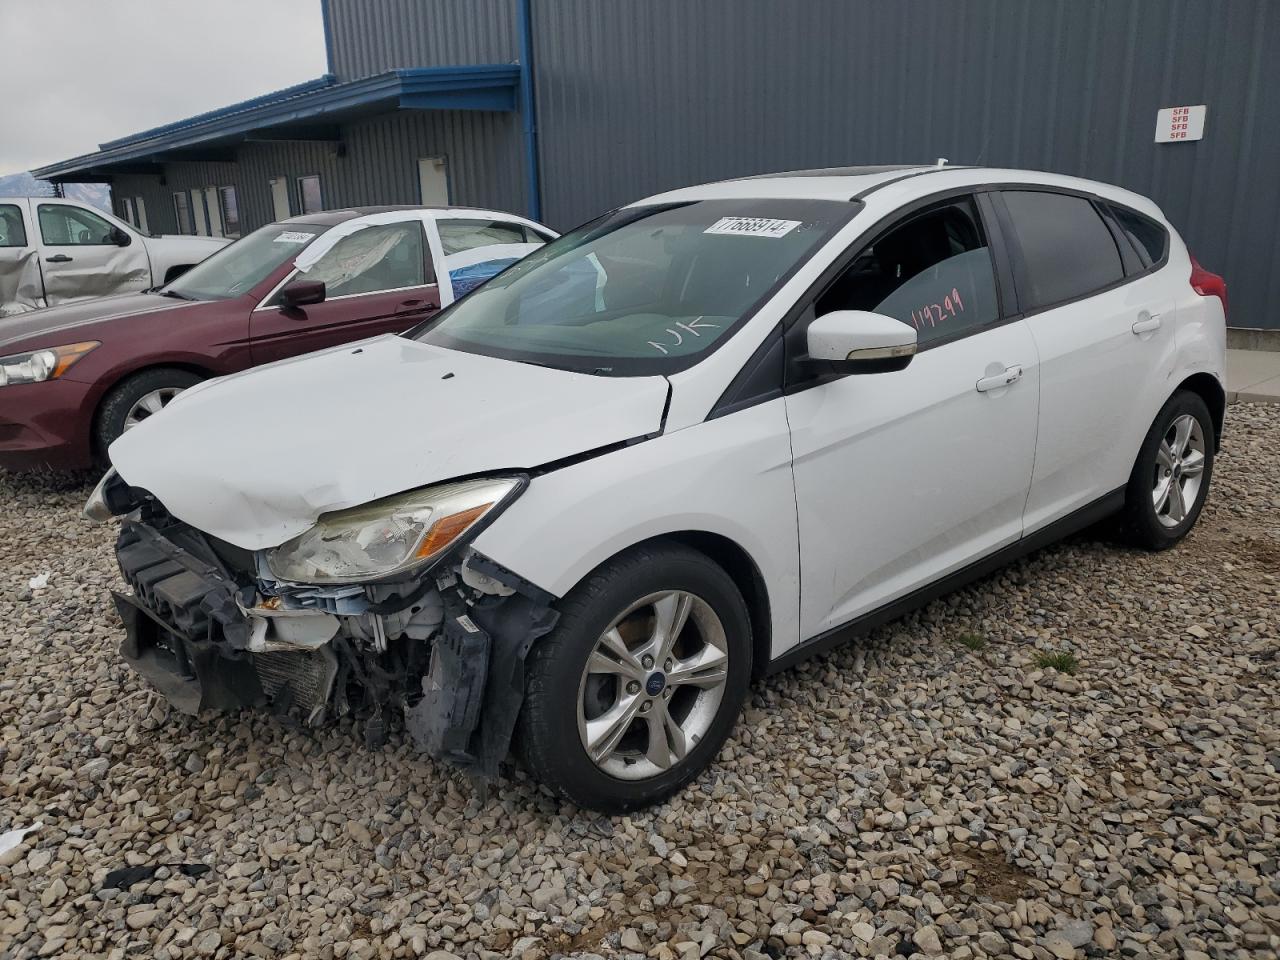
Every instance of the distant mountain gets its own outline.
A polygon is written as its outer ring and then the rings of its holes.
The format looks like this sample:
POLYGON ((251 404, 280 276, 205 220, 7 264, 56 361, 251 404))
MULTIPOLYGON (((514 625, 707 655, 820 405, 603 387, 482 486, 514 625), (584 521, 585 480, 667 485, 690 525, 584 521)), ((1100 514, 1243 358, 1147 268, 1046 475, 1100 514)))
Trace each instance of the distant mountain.
MULTIPOLYGON (((28 172, 0 176, 0 197, 49 197, 55 195, 54 188, 48 181, 38 180, 28 172)), ((111 198, 109 184, 64 184, 64 196, 95 206, 111 213, 111 198)))

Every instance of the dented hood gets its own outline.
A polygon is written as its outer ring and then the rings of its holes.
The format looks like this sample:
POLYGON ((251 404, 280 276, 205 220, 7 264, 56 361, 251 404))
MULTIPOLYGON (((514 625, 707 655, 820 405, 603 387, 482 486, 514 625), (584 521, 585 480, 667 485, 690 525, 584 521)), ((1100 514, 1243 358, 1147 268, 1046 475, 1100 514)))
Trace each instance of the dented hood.
POLYGON ((114 466, 128 484, 148 490, 177 518, 246 550, 275 546, 309 529, 321 514, 460 476, 530 468, 660 430, 669 385, 663 377, 621 378, 592 376, 454 351, 388 335, 204 383, 185 392, 166 409, 123 435, 108 450, 114 466))

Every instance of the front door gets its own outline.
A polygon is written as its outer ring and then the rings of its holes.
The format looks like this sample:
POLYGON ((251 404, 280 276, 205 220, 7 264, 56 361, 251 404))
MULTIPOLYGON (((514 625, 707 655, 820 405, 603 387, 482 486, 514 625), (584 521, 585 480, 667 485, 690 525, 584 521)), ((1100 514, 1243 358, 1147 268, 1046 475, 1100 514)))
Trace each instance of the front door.
POLYGON ((149 258, 141 239, 94 212, 72 204, 49 201, 36 204, 41 245, 40 253, 47 303, 51 306, 71 301, 120 293, 140 291, 152 286, 149 258), (119 237, 124 237, 128 242, 122 246, 119 237))
POLYGON ((870 310, 915 326, 919 353, 903 371, 794 383, 786 401, 792 436, 801 559, 801 637, 810 639, 910 593, 1020 538, 1023 510, 1032 473, 1037 423, 1038 365, 1034 342, 1023 321, 1002 322, 986 230, 972 199, 965 196, 915 213, 879 234, 815 300, 808 318, 841 309, 870 310))
POLYGON ((294 308, 284 307, 279 290, 253 313, 251 324, 252 347, 255 363, 263 363, 385 333, 397 333, 407 329, 438 310, 440 299, 420 217, 372 225, 340 238, 305 271, 295 272, 286 282, 302 279, 326 283, 326 299, 322 303, 294 308))

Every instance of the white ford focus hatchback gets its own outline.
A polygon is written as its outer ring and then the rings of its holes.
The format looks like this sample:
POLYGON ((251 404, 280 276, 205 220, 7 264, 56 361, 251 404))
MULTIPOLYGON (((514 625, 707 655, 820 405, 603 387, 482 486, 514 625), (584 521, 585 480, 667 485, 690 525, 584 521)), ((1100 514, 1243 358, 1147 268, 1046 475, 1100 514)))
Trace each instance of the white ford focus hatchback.
POLYGON ((513 749, 544 784, 582 806, 621 812, 667 797, 709 764, 734 725, 751 681, 902 613, 1020 554, 1114 513, 1135 542, 1155 550, 1176 544, 1194 524, 1207 495, 1224 412, 1225 284, 1198 266, 1153 202, 1112 186, 1048 174, 992 169, 906 167, 835 169, 731 181, 666 193, 609 213, 528 256, 421 327, 198 385, 110 447, 114 466, 86 508, 91 516, 122 515, 117 558, 129 591, 117 594, 126 659, 183 711, 267 706, 315 722, 351 714, 372 743, 400 724, 423 750, 488 776, 513 749))

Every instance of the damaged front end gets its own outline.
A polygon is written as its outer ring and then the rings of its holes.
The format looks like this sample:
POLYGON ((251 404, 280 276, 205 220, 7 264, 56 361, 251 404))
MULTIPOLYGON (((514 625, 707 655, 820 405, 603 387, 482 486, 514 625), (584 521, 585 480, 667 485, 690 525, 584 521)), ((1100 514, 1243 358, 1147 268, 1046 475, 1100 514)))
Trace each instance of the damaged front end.
MULTIPOLYGON (((271 551, 250 551, 212 537, 171 516, 157 500, 109 475, 85 511, 91 515, 124 514, 116 555, 130 593, 113 593, 127 633, 120 652, 129 663, 183 713, 265 707, 315 725, 350 714, 362 720, 367 743, 380 744, 395 713, 401 714, 411 738, 424 752, 489 777, 507 753, 524 692, 524 661, 531 644, 555 626, 554 598, 467 546, 491 507, 503 505, 501 499, 455 513, 440 513, 441 493, 432 492, 432 513, 420 507, 423 498, 395 501, 393 514, 376 504, 361 508, 361 536, 344 540, 345 515, 271 551), (343 572, 370 554, 393 572, 340 583, 343 572), (318 583, 280 578, 279 571, 312 570, 318 583)), ((463 492, 494 494, 478 480, 463 492)), ((462 484, 446 489, 455 501, 462 484)))

